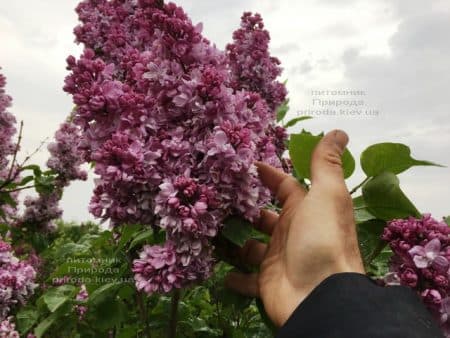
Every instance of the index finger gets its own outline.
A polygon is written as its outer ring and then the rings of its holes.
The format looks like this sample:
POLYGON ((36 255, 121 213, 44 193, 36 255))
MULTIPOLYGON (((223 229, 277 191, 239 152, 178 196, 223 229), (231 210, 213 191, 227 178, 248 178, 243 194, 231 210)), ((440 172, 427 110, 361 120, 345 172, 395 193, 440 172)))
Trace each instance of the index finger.
POLYGON ((295 196, 301 199, 306 195, 306 191, 294 177, 285 173, 281 170, 269 165, 262 162, 256 162, 255 164, 258 169, 259 177, 264 186, 266 186, 275 196, 282 206, 290 196, 295 196))

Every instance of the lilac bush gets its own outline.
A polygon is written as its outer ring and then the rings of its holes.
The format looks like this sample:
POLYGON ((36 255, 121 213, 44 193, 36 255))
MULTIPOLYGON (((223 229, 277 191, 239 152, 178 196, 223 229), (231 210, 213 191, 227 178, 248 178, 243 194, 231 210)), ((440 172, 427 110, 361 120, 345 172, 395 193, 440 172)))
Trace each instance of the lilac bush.
POLYGON ((390 272, 385 280, 387 285, 404 285, 416 290, 427 307, 440 323, 447 337, 450 337, 450 285, 449 281, 450 273, 449 267, 450 257, 450 227, 443 221, 438 221, 427 214, 420 219, 413 218, 393 220, 389 222, 383 233, 383 239, 388 242, 394 254, 391 260, 390 272))
POLYGON ((241 27, 234 35, 234 42, 228 46, 226 52, 219 50, 201 35, 202 25, 193 25, 181 7, 152 0, 126 1, 82 1, 77 10, 81 24, 75 30, 77 41, 86 47, 78 60, 72 56, 67 59, 70 74, 66 79, 64 90, 71 94, 76 105, 73 121, 81 130, 79 148, 85 161, 95 163, 96 185, 89 209, 97 217, 109 221, 112 226, 137 223, 165 231, 167 239, 162 245, 145 246, 133 266, 137 288, 149 293, 165 292, 208 277, 213 265, 211 240, 217 235, 226 217, 237 214, 253 221, 259 214, 259 208, 270 201, 270 192, 259 183, 254 162, 258 160, 280 167, 286 133, 284 129, 275 125, 275 110, 285 100, 286 88, 276 80, 281 71, 278 60, 269 55, 268 46, 270 38, 259 15, 244 14, 241 27), (245 71, 251 65, 252 72, 245 71))

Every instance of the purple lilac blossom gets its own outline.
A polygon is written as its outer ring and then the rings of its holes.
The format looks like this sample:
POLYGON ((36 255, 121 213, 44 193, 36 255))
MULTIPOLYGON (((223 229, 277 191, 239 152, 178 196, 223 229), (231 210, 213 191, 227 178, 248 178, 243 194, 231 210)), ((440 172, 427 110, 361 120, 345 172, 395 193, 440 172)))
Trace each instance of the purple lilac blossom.
POLYGON ((382 238, 387 241, 394 254, 390 264, 390 272, 386 275, 384 280, 386 285, 403 285, 413 288, 440 324, 446 337, 450 337, 450 285, 449 281, 450 275, 449 265, 450 257, 450 227, 443 221, 438 221, 427 214, 420 219, 411 218, 394 220, 390 221, 384 231, 382 238))
POLYGON ((232 87, 238 89, 243 89, 260 93, 272 110, 277 109, 286 99, 287 92, 285 86, 281 83, 276 81, 277 77, 281 74, 282 70, 280 66, 281 63, 279 59, 270 56, 269 51, 270 34, 264 27, 263 19, 260 15, 247 12, 243 14, 241 21, 241 28, 237 30, 233 33, 233 43, 226 47, 228 62, 232 71, 232 87))
POLYGON ((16 332, 15 324, 13 321, 13 317, 9 317, 0 321, 0 338, 21 338, 17 330, 16 332))
POLYGON ((0 238, 0 320, 5 320, 13 306, 24 304, 29 297, 33 294, 37 284, 35 284, 36 272, 32 265, 25 261, 19 260, 14 254, 12 250, 11 245, 4 241, 0 238))
MULTIPOLYGON (((76 296, 76 300, 79 301, 86 301, 89 297, 89 295, 85 285, 83 284, 82 284, 78 293, 76 296)), ((79 320, 83 320, 86 313, 88 309, 87 306, 78 304, 74 307, 77 314, 78 314, 79 320)))
POLYGON ((206 278, 210 275, 213 263, 211 239, 218 234, 226 217, 237 214, 251 221, 259 217, 259 209, 270 201, 272 195, 259 182, 254 161, 264 161, 281 168, 286 134, 284 129, 275 125, 275 110, 286 97, 286 88, 276 80, 281 71, 278 60, 270 56, 268 48, 270 38, 259 15, 244 14, 241 27, 235 34, 234 45, 245 43, 243 48, 230 46, 227 52, 220 51, 201 35, 202 26, 193 24, 181 8, 172 3, 166 4, 153 0, 84 0, 76 7, 81 23, 74 31, 78 42, 84 44, 84 52, 78 60, 71 55, 67 60, 70 75, 66 78, 64 90, 72 95, 75 106, 73 121, 80 129, 79 146, 85 162, 95 162, 96 185, 90 205, 91 213, 115 226, 136 223, 166 231, 167 241, 161 245, 145 246, 133 266, 137 288, 148 293, 169 291, 206 278), (251 62, 246 61, 251 49, 255 51, 251 62), (251 73, 239 74, 246 67, 252 67, 251 73))
MULTIPOLYGON (((19 179, 16 168, 11 168, 10 160, 15 151, 17 146, 13 139, 13 138, 17 131, 16 128, 16 118, 8 110, 12 104, 12 98, 6 94, 5 88, 6 84, 6 77, 0 72, 0 181, 5 182, 9 180, 15 181, 19 179)), ((0 209, 3 215, 3 221, 10 223, 12 222, 17 212, 17 209, 9 204, 1 204, 0 209)), ((17 202, 18 192, 15 192, 10 194, 13 200, 17 202)))
POLYGON ((62 216, 62 210, 59 205, 63 192, 63 188, 69 185, 72 180, 87 180, 87 171, 80 169, 83 162, 83 151, 79 146, 81 132, 80 128, 69 120, 61 124, 54 137, 54 141, 47 146, 51 156, 47 161, 47 165, 57 176, 54 182, 53 191, 50 193, 41 193, 36 196, 27 196, 24 201, 25 209, 21 219, 21 223, 32 225, 33 228, 43 231, 50 232, 56 229, 55 220, 62 216))

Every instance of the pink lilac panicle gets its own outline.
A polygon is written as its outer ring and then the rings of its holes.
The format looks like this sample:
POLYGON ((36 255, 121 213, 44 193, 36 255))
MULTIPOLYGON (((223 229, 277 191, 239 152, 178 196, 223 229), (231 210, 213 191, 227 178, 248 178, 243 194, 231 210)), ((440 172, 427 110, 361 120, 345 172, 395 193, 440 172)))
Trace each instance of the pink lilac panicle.
POLYGON ((84 163, 83 156, 83 149, 79 146, 81 134, 80 127, 69 120, 63 123, 56 132, 54 137, 54 141, 47 146, 51 156, 47 161, 47 165, 57 176, 54 182, 54 191, 48 194, 42 192, 37 196, 27 196, 24 202, 25 209, 20 222, 22 225, 26 224, 31 225, 36 229, 45 232, 53 232, 56 228, 55 220, 62 216, 62 209, 58 206, 63 193, 63 188, 69 185, 72 180, 87 180, 87 172, 80 167, 84 163))
POLYGON ((410 218, 390 221, 384 231, 382 238, 388 242, 394 254, 391 259, 390 272, 385 278, 385 284, 390 285, 403 285, 413 288, 418 294, 427 307, 439 322, 446 336, 450 338, 450 285, 449 281, 450 275, 449 265, 450 257, 450 227, 443 221, 438 221, 427 214, 420 219, 410 218))
POLYGON ((13 321, 13 317, 9 317, 0 321, 0 338, 20 338, 20 336, 18 332, 15 327, 15 323, 13 321))
MULTIPOLYGON (((18 176, 17 168, 13 167, 10 162, 12 156, 16 150, 17 146, 13 139, 13 138, 17 131, 16 128, 16 118, 8 110, 12 104, 12 98, 6 94, 5 88, 6 84, 6 77, 0 72, 0 180, 4 182, 9 180, 16 181, 20 179, 18 176)), ((4 221, 11 223, 14 219, 18 209, 8 204, 2 204, 0 208, 3 214, 4 221)), ((13 200, 17 203, 18 191, 10 194, 13 200)))
POLYGON ((269 105, 272 110, 276 110, 286 99, 287 92, 285 86, 276 80, 282 71, 279 59, 270 56, 269 50, 270 34, 264 27, 263 21, 260 15, 247 12, 242 16, 241 23, 241 28, 233 33, 233 42, 226 47, 228 60, 233 76, 232 85, 236 88, 259 92, 269 105))
POLYGON ((84 51, 79 60, 72 56, 66 60, 71 74, 66 78, 64 90, 72 95, 75 106, 73 121, 80 129, 78 148, 85 162, 95 162, 96 185, 90 205, 91 213, 115 226, 133 223, 144 224, 165 230, 167 237, 166 244, 145 247, 133 267, 137 288, 149 293, 169 291, 209 277, 213 265, 211 239, 218 234, 226 217, 233 214, 253 220, 259 216, 259 209, 270 201, 272 195, 259 182, 254 161, 264 161, 281 168, 286 132, 275 124, 275 109, 285 98, 286 88, 275 79, 280 73, 279 62, 268 53, 269 37, 259 16, 244 15, 242 27, 235 35, 235 44, 240 44, 243 38, 246 45, 244 49, 230 47, 227 53, 219 50, 203 37, 201 25, 194 25, 181 8, 172 3, 166 4, 151 0, 84 0, 76 7, 81 23, 74 31, 78 42, 84 45, 84 51), (256 53, 249 64, 245 60, 253 47, 256 53), (243 67, 253 67, 245 77, 239 75, 243 67))
POLYGON ((12 102, 12 98, 6 94, 5 90, 6 82, 6 77, 0 73, 0 140, 0 174, 2 174, 2 178, 4 178, 3 174, 4 174, 3 170, 7 167, 9 162, 8 157, 13 154, 16 146, 13 141, 13 137, 16 133, 16 119, 7 109, 11 107, 12 102))
POLYGON ((11 309, 17 305, 24 304, 29 297, 33 294, 37 284, 35 284, 36 274, 36 270, 26 261, 19 260, 14 254, 12 250, 11 245, 7 243, 0 237, 0 320, 6 319, 11 309))

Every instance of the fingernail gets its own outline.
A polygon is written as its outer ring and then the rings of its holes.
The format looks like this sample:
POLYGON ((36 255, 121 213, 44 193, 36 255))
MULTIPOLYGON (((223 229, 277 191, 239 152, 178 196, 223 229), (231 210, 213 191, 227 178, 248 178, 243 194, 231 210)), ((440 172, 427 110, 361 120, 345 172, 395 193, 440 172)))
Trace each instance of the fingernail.
POLYGON ((335 143, 336 143, 341 151, 341 153, 343 153, 349 141, 348 135, 344 132, 340 130, 336 130, 334 134, 334 139, 335 143))

